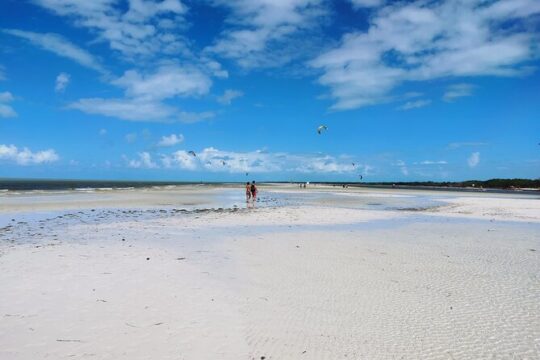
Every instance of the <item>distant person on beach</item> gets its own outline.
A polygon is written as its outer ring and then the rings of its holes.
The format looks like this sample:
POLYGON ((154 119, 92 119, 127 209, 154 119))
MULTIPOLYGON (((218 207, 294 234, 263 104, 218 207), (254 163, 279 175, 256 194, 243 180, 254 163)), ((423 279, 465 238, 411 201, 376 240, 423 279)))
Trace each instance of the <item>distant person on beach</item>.
POLYGON ((251 196, 254 202, 257 200, 257 194, 258 190, 255 184, 255 181, 252 181, 250 188, 251 196))
POLYGON ((249 201, 251 198, 251 186, 249 181, 247 182, 246 183, 246 188, 245 186, 246 194, 246 202, 250 202, 249 201))

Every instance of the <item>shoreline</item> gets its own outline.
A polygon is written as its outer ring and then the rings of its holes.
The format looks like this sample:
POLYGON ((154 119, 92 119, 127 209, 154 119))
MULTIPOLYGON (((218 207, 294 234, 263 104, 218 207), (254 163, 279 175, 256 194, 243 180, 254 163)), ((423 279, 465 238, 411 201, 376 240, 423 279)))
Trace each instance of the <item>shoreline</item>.
MULTIPOLYGON (((222 182, 216 181, 212 182, 194 181, 158 181, 100 180, 56 179, 18 179, 0 178, 0 195, 17 193, 21 194, 30 193, 53 192, 69 192, 73 191, 88 192, 113 191, 125 191, 151 189, 169 189, 191 187, 198 187, 210 189, 215 188, 233 188, 244 185, 243 181, 222 182)), ((540 188, 525 188, 517 187, 513 189, 492 187, 484 187, 444 185, 413 185, 398 183, 340 182, 326 182, 310 181, 310 188, 334 188, 344 186, 355 188, 372 189, 416 190, 425 191, 469 192, 511 194, 521 193, 532 195, 540 195, 540 188)), ((306 182, 300 181, 293 182, 287 181, 263 181, 258 185, 278 187, 296 187, 306 182)))

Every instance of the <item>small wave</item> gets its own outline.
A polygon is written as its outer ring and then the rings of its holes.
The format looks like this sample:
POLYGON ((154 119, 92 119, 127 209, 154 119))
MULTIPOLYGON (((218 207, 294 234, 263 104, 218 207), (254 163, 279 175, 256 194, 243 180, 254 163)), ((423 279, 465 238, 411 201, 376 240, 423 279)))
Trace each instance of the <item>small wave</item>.
POLYGON ((28 193, 37 194, 44 194, 48 192, 45 190, 31 190, 29 191, 28 192, 28 193))
POLYGON ((156 186, 151 186, 150 189, 157 190, 170 190, 175 189, 178 187, 175 185, 154 185, 156 186))
POLYGON ((84 192, 95 192, 96 189, 94 188, 76 188, 73 190, 77 191, 84 192))

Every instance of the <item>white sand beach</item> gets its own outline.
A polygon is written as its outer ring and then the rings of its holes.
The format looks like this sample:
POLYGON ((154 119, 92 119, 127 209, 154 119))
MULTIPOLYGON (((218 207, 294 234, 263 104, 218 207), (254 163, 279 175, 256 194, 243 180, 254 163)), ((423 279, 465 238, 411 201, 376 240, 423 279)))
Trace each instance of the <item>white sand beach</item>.
POLYGON ((540 359, 540 197, 534 195, 363 189, 342 189, 323 187, 302 190, 284 186, 262 186, 260 204, 254 209, 245 209, 242 188, 196 188, 52 193, 27 193, 0 195, 0 360, 61 359, 514 359, 540 359))

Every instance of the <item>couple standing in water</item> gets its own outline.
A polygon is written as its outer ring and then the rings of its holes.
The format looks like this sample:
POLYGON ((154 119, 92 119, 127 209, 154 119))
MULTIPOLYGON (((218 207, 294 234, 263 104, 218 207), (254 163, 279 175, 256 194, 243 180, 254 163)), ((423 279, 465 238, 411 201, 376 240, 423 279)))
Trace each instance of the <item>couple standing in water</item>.
POLYGON ((248 182, 246 184, 246 202, 248 202, 251 200, 254 202, 256 202, 257 198, 257 194, 258 190, 255 184, 255 181, 250 182, 252 183, 248 182))

